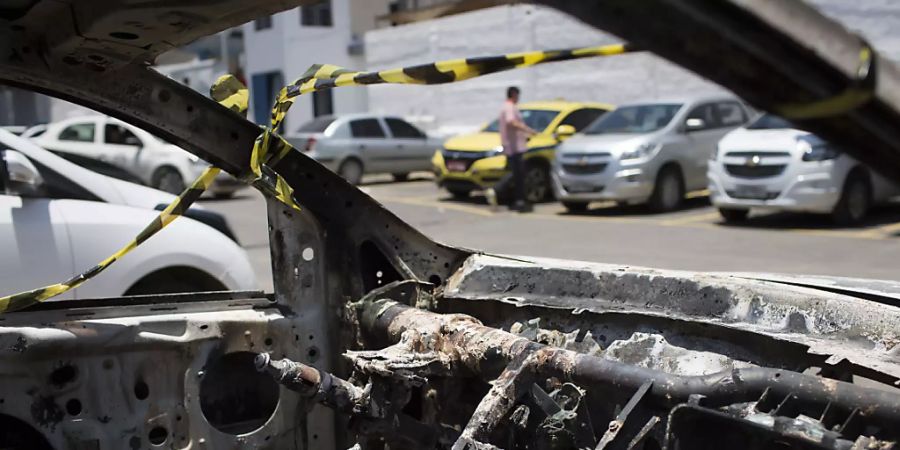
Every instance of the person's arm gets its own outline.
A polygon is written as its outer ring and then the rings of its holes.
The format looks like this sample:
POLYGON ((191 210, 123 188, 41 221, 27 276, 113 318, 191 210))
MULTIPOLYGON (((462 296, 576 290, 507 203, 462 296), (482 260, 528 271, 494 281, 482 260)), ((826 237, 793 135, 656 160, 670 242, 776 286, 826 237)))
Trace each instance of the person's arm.
POLYGON ((504 110, 503 121, 517 129, 529 135, 537 134, 537 132, 531 128, 521 120, 517 119, 511 108, 509 108, 504 110))

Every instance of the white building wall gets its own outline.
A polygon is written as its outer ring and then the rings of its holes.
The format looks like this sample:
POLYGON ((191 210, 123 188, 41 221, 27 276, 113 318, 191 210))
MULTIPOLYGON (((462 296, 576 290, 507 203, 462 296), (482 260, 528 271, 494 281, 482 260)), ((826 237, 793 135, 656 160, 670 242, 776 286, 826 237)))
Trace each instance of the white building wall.
MULTIPOLYGON (((506 87, 516 85, 523 89, 523 101, 554 99, 609 102, 616 104, 630 101, 688 95, 695 93, 724 91, 721 87, 650 54, 636 54, 553 64, 504 73, 444 86, 373 86, 369 88, 369 108, 374 112, 405 115, 439 136, 470 129, 494 118, 503 99, 506 87)), ((496 7, 425 22, 371 31, 365 34, 367 65, 370 69, 385 69, 461 57, 491 55, 530 50, 600 45, 618 42, 617 38, 589 27, 570 17, 551 9, 529 5, 496 7)), ((842 0, 813 0, 824 12, 864 35, 887 57, 900 58, 900 2, 893 0, 865 0, 859 3, 842 0)))
MULTIPOLYGON (((332 0, 332 13, 333 25, 329 27, 319 27, 301 26, 300 7, 273 16, 273 28, 256 31, 252 22, 244 25, 244 31, 247 59, 246 72, 248 83, 255 74, 277 71, 281 71, 287 84, 302 75, 312 64, 323 63, 332 64, 353 69, 362 69, 366 66, 364 57, 350 55, 347 50, 352 38, 351 0, 332 0)), ((345 113, 362 112, 368 109, 367 94, 363 88, 345 88, 332 91, 334 112, 338 114, 345 113)), ((312 95, 306 95, 296 100, 285 122, 285 130, 290 131, 313 117, 312 95)), ((254 114, 251 104, 250 118, 254 114)))

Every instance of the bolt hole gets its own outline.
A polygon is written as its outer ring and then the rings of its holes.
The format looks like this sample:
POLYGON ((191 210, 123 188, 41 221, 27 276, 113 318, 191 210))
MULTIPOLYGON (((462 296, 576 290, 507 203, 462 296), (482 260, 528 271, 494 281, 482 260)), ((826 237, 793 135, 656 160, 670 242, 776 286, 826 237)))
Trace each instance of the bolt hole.
POLYGON ((158 99, 162 102, 168 102, 171 98, 171 93, 167 90, 162 90, 157 95, 158 99))
POLYGON ((178 415, 176 415, 176 421, 180 421, 182 420, 182 416, 178 415))
POLYGON ((201 324, 199 328, 202 330, 204 330, 208 329, 209 326, 205 324, 202 325, 201 324))
POLYGON ((429 282, 434 285, 437 286, 441 285, 442 281, 441 277, 435 274, 436 275, 431 275, 429 278, 429 282))
POLYGON ((77 399, 72 398, 66 402, 66 410, 69 415, 74 416, 79 415, 82 411, 82 406, 81 402, 77 399))
POLYGON ((188 105, 186 108, 186 111, 190 113, 191 112, 193 112, 194 108, 192 105, 188 105))
POLYGON ((273 345, 273 339, 271 338, 266 338, 264 341, 265 346, 270 347, 273 345))
POLYGON ((148 439, 151 444, 155 446, 159 446, 163 445, 166 441, 168 436, 168 431, 164 427, 158 426, 150 430, 148 434, 148 439))
POLYGON ((780 378, 780 375, 782 375, 778 372, 777 371, 774 375, 774 378, 780 378))
POLYGON ((117 39, 124 40, 134 40, 139 38, 140 37, 136 34, 128 32, 124 32, 118 31, 120 32, 113 32, 109 33, 109 36, 117 39))
POLYGON ((308 337, 309 340, 314 340, 314 335, 310 334, 308 337))
POLYGON ((301 255, 304 260, 308 262, 313 260, 315 256, 315 252, 313 248, 309 247, 305 248, 304 248, 301 255))
POLYGON ((149 395, 149 386, 142 380, 140 380, 135 383, 134 390, 134 394, 137 399, 141 400, 145 400, 149 395))
POLYGON ((307 353, 308 359, 310 362, 314 362, 318 357, 318 349, 315 347, 310 347, 307 353))

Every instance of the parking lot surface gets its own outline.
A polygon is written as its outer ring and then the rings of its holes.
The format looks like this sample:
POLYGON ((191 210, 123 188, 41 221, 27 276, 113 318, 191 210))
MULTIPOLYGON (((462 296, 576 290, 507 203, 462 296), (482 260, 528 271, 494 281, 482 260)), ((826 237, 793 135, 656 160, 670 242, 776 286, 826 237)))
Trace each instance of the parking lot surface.
MULTIPOLYGON (((520 214, 502 209, 493 213, 480 195, 474 195, 466 201, 455 200, 423 175, 408 182, 395 183, 384 177, 367 177, 361 188, 402 218, 428 235, 444 243, 503 254, 560 258, 658 268, 706 271, 736 271, 825 275, 900 280, 897 262, 900 258, 900 204, 876 208, 863 226, 856 228, 834 227, 825 216, 756 213, 743 225, 725 225, 702 192, 694 193, 681 211, 664 214, 654 214, 641 207, 618 207, 614 204, 595 203, 587 213, 571 214, 556 202, 537 205, 533 214, 520 214)), ((263 289, 272 290, 264 199, 256 191, 244 189, 232 200, 205 200, 203 206, 225 214, 250 257, 263 289)))

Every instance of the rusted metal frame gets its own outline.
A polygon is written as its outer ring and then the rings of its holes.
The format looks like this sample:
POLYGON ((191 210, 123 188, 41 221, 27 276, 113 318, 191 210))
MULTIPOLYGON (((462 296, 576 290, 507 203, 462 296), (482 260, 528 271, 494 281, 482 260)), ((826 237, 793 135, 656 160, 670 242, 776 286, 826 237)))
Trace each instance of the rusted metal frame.
POLYGON ((596 450, 605 450, 615 448, 624 448, 621 441, 617 447, 614 442, 619 436, 622 431, 629 422, 629 418, 638 406, 652 386, 653 381, 646 381, 634 394, 625 405, 613 421, 610 422, 607 429, 597 445, 596 450))
POLYGON ((408 330, 439 329, 441 335, 428 337, 427 342, 435 342, 439 351, 452 352, 456 363, 488 378, 494 375, 490 368, 504 365, 525 354, 541 353, 544 357, 537 369, 542 376, 556 376, 588 388, 605 386, 620 390, 636 390, 649 381, 654 383, 647 396, 657 405, 673 406, 688 401, 691 395, 702 395, 706 406, 713 407, 756 400, 767 389, 778 395, 794 395, 805 403, 823 408, 830 403, 848 410, 865 410, 867 420, 884 425, 900 422, 900 395, 893 392, 864 388, 847 383, 782 370, 765 368, 740 369, 703 376, 679 376, 542 345, 504 331, 484 326, 471 317, 460 315, 441 315, 382 300, 362 304, 363 326, 369 326, 372 335, 396 343, 408 330))
MULTIPOLYGON (((747 1, 661 0, 538 0, 537 2, 566 12, 597 28, 610 32, 729 89, 761 109, 772 111, 787 103, 805 103, 837 95, 854 83, 864 42, 837 23, 826 18, 812 7, 796 0, 747 1)), ((900 77, 895 63, 876 57, 874 79, 876 83, 874 99, 861 107, 839 116, 796 121, 799 125, 840 145, 850 154, 891 178, 900 178, 900 130, 896 125, 900 120, 900 77)))

